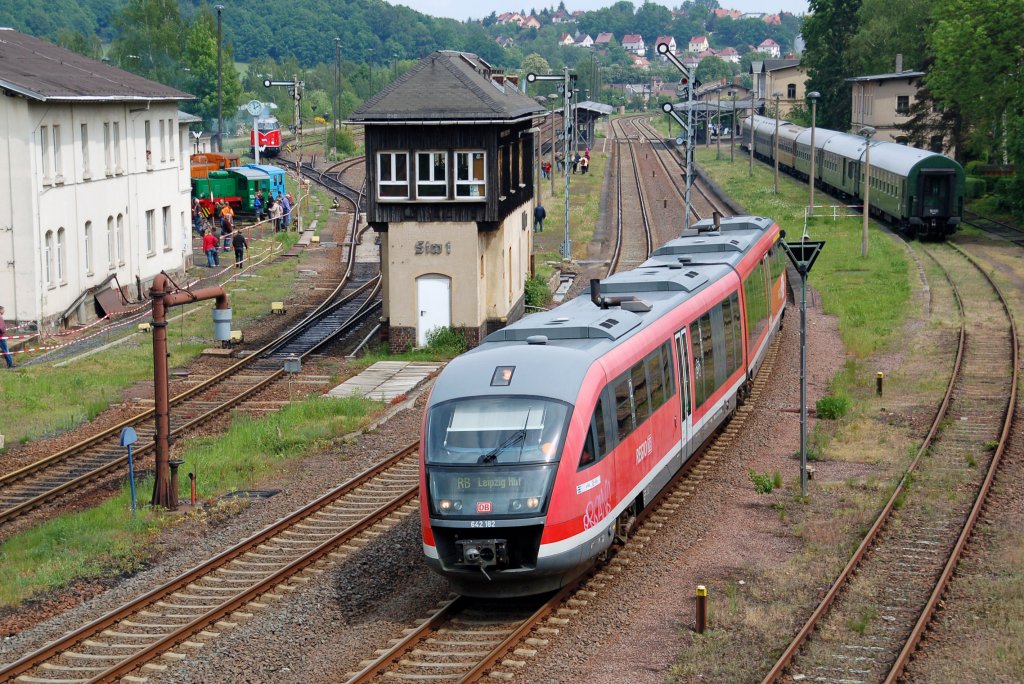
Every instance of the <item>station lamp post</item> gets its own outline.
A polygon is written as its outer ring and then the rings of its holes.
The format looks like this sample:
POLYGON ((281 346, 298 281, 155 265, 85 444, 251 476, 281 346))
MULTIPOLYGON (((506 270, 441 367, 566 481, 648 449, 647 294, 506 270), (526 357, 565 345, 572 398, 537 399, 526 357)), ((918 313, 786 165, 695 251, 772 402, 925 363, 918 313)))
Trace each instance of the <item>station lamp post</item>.
POLYGON ((868 256, 869 246, 868 228, 870 209, 870 156, 871 138, 876 132, 875 128, 869 126, 865 126, 858 130, 858 135, 863 135, 865 139, 864 182, 863 220, 862 233, 861 256, 866 258, 868 256))
POLYGON ((222 152, 223 121, 222 108, 222 92, 223 88, 222 65, 222 13, 224 6, 220 4, 214 6, 217 13, 217 120, 218 124, 217 131, 217 141, 216 148, 218 152, 222 152))
POLYGON ((815 138, 816 116, 816 105, 817 101, 820 97, 820 93, 816 91, 812 91, 805 96, 811 101, 811 108, 812 118, 811 125, 810 158, 809 191, 809 203, 808 208, 809 212, 808 216, 813 216, 814 210, 814 198, 816 166, 816 153, 815 138))
POLYGON ((779 103, 781 96, 781 92, 775 91, 772 95, 775 102, 775 132, 773 144, 774 155, 774 194, 779 195, 779 155, 778 146, 779 124, 779 103))

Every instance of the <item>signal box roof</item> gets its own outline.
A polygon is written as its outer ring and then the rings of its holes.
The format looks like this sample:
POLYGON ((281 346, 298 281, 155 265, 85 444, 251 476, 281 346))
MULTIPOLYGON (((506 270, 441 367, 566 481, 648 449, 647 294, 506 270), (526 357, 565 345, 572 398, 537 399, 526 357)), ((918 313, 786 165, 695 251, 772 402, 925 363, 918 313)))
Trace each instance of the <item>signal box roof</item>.
POLYGON ((79 102, 170 101, 193 100, 193 96, 170 87, 73 52, 9 28, 0 28, 0 88, 31 100, 42 102, 79 102))
POLYGON ((351 121, 371 125, 405 125, 426 122, 437 124, 508 123, 527 120, 546 111, 544 107, 518 89, 517 78, 507 76, 473 53, 438 51, 425 58, 365 103, 350 116, 351 121))

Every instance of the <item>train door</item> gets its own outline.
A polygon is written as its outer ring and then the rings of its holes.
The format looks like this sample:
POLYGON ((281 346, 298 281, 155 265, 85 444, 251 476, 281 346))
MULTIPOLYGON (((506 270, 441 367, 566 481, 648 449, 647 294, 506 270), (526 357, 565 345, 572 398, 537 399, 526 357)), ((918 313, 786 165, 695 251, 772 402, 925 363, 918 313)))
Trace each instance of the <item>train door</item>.
POLYGON ((947 217, 952 215, 952 209, 950 205, 953 193, 952 189, 954 180, 953 171, 948 169, 940 170, 922 170, 919 175, 919 195, 921 199, 921 217, 925 218, 936 217, 947 217))
POLYGON ((679 395, 681 403, 681 439, 683 460, 687 459, 691 453, 692 423, 692 409, 689 376, 689 345, 687 341, 687 331, 685 327, 675 334, 677 348, 679 353, 680 370, 679 375, 679 395))

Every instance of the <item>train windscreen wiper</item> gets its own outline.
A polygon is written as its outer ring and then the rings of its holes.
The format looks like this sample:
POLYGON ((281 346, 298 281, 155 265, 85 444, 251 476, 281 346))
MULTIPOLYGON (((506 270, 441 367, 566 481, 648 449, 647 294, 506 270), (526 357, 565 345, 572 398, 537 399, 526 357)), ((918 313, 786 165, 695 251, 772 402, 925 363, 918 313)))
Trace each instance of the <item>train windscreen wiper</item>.
POLYGON ((478 464, 484 464, 494 462, 500 453, 513 446, 517 443, 525 439, 526 435, 525 426, 511 435, 493 449, 485 454, 481 455, 478 460, 478 464))

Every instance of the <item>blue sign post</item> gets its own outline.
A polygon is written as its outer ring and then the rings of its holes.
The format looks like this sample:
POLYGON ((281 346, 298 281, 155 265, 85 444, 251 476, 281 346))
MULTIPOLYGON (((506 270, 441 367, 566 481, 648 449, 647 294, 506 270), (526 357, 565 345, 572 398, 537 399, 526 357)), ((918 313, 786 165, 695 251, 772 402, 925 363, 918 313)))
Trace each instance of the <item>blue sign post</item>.
POLYGON ((131 496, 131 507, 133 516, 137 508, 133 461, 132 450, 132 446, 138 439, 136 431, 130 426, 122 429, 120 436, 120 446, 127 447, 128 453, 129 477, 131 496))

